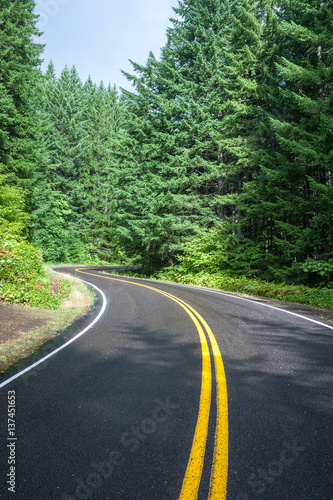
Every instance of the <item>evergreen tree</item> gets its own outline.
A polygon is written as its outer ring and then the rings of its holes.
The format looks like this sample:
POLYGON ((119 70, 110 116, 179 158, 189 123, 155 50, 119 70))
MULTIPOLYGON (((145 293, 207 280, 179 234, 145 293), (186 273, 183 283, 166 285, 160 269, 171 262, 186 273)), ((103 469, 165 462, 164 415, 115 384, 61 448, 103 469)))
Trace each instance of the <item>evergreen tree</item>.
POLYGON ((43 249, 43 256, 46 261, 57 262, 66 261, 68 253, 68 243, 69 235, 67 219, 71 212, 69 200, 67 198, 66 194, 59 190, 55 183, 53 162, 55 153, 54 150, 54 137, 56 133, 55 126, 50 114, 50 96, 57 82, 53 64, 51 60, 48 66, 45 77, 40 81, 40 99, 38 105, 38 111, 40 127, 37 138, 39 147, 40 159, 38 167, 34 172, 33 181, 32 232, 31 233, 32 241, 43 249))
POLYGON ((293 260, 302 261, 308 257, 328 259, 333 250, 333 233, 332 220, 329 215, 333 200, 330 194, 332 185, 333 101, 333 13, 331 1, 294 1, 286 10, 279 26, 280 35, 283 46, 282 56, 277 66, 280 89, 280 100, 286 104, 282 116, 272 120, 272 127, 275 131, 279 148, 278 152, 279 172, 272 176, 271 183, 276 184, 275 199, 276 226, 278 231, 275 241, 283 255, 293 260), (328 203, 323 206, 321 197, 325 193, 328 203), (281 191, 285 202, 281 207, 281 191))
POLYGON ((45 249, 45 258, 52 260, 70 260, 77 261, 85 258, 85 245, 89 231, 86 216, 86 211, 89 203, 83 180, 86 166, 86 141, 82 84, 79 78, 75 66, 70 69, 66 66, 62 72, 59 80, 55 78, 52 65, 50 64, 43 87, 44 96, 43 101, 44 108, 40 110, 44 122, 43 143, 43 162, 39 167, 36 173, 35 218, 34 241, 45 249))
POLYGON ((37 162, 35 145, 36 115, 34 109, 34 91, 41 74, 39 69, 42 46, 34 42, 33 37, 40 34, 35 27, 37 17, 33 11, 35 5, 32 0, 2 0, 0 6, 0 90, 1 94, 0 109, 0 161, 3 165, 4 171, 7 175, 7 182, 13 182, 29 189, 33 169, 37 162))
POLYGON ((117 162, 115 153, 121 122, 121 113, 116 88, 109 85, 106 89, 102 82, 98 88, 92 87, 89 81, 85 84, 90 98, 88 98, 89 106, 87 110, 86 130, 87 136, 87 168, 84 181, 85 188, 88 194, 89 204, 87 215, 89 219, 89 238, 88 245, 91 258, 95 256, 104 260, 112 259, 117 245, 114 233, 114 188, 117 177, 117 162))
POLYGON ((128 208, 129 217, 125 218, 130 245, 134 244, 141 255, 154 266, 158 263, 172 262, 179 249, 182 240, 213 224, 219 210, 219 196, 221 185, 221 130, 223 117, 222 108, 225 97, 224 80, 230 16, 229 2, 213 1, 181 2, 176 10, 179 20, 173 20, 174 27, 168 31, 168 40, 159 62, 151 53, 145 67, 133 64, 138 76, 128 76, 135 86, 136 94, 127 94, 127 107, 131 111, 133 124, 129 130, 130 140, 136 144, 135 165, 131 170, 136 179, 132 205, 136 207, 133 212, 128 208))
POLYGON ((262 249, 256 253, 257 266, 268 279, 301 279, 299 264, 308 258, 328 259, 332 252, 332 226, 331 222, 332 206, 332 66, 332 9, 328 2, 297 1, 278 5, 275 15, 275 46, 271 44, 271 77, 265 98, 262 103, 266 117, 266 140, 263 151, 260 173, 255 183, 248 187, 248 210, 254 220, 262 222, 264 241, 256 245, 262 249))
MULTIPOLYGON (((235 158, 235 169, 237 185, 227 196, 234 203, 231 229, 233 236, 237 235, 229 249, 228 268, 249 275, 256 274, 262 275, 269 265, 268 252, 272 250, 271 246, 274 216, 269 209, 270 195, 266 190, 268 172, 277 168, 276 151, 276 138, 270 122, 272 116, 279 111, 279 91, 275 66, 279 53, 279 47, 277 41, 277 6, 275 0, 262 0, 258 2, 238 1, 234 16, 234 28, 232 34, 232 48, 230 56, 230 70, 228 84, 230 100, 226 102, 226 108, 230 110, 226 117, 227 152, 235 158)), ((225 235, 225 226, 221 231, 225 235)))
POLYGON ((51 62, 42 83, 42 92, 43 98, 40 103, 39 114, 42 125, 39 139, 41 154, 40 166, 35 173, 35 195, 33 241, 44 249, 44 258, 53 261, 84 261, 88 259, 112 259, 112 249, 116 247, 113 234, 113 197, 112 193, 116 167, 114 155, 115 144, 120 124, 120 112, 116 89, 102 84, 98 87, 90 79, 82 86, 74 66, 70 71, 66 66, 57 80, 53 66, 51 62))

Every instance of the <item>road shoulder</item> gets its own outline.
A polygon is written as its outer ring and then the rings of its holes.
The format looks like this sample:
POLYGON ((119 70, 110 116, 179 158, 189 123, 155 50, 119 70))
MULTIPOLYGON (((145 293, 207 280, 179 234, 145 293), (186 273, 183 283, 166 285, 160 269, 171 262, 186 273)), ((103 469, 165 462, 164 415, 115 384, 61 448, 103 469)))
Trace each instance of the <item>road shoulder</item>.
POLYGON ((83 283, 69 276, 65 278, 68 279, 71 285, 71 291, 69 297, 64 300, 58 310, 47 310, 18 305, 9 304, 0 302, 0 316, 1 320, 0 331, 0 372, 4 373, 11 367, 29 357, 46 343, 77 320, 87 315, 93 306, 95 301, 95 297, 91 290, 83 283))

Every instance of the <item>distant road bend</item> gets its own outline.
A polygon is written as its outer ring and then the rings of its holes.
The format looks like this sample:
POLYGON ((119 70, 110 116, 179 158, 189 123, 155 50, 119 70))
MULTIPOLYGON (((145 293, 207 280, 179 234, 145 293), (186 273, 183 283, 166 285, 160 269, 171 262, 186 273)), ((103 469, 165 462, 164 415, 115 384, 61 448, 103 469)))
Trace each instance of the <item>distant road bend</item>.
POLYGON ((106 274, 104 268, 55 268, 57 272, 71 274, 95 287, 98 296, 95 309, 24 365, 9 372, 0 379, 2 422, 8 422, 9 394, 15 394, 15 431, 17 439, 9 448, 8 427, 2 425, 0 438, 4 451, 1 455, 1 499, 13 498, 13 493, 9 490, 11 473, 17 499, 54 499, 145 500, 173 499, 246 500, 327 500, 333 497, 332 463, 333 453, 332 417, 333 403, 333 325, 251 300, 215 291, 106 274), (9 472, 10 453, 15 454, 15 471, 9 472))

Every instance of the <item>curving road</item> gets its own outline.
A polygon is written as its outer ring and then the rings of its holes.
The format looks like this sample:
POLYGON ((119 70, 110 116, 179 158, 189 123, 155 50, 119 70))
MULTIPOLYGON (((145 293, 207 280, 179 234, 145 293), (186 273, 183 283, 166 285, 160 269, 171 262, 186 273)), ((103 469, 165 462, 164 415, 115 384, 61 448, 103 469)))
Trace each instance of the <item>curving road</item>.
POLYGON ((332 462, 333 456, 333 327, 265 304, 217 292, 189 287, 108 275, 98 268, 66 268, 56 270, 72 274, 96 287, 98 297, 94 311, 73 325, 22 366, 0 378, 0 425, 1 469, 0 497, 27 500, 67 499, 132 500, 195 499, 226 500, 328 500, 333 498, 332 462))

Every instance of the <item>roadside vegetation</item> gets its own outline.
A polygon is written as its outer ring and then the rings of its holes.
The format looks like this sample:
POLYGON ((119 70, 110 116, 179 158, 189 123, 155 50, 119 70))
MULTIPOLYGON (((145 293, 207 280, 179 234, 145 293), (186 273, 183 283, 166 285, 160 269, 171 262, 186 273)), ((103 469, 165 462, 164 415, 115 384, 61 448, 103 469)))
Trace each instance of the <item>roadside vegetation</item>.
POLYGON ((253 296, 262 297, 312 306, 318 308, 333 309, 333 290, 328 288, 311 288, 303 285, 291 285, 271 283, 257 279, 251 279, 244 277, 236 277, 221 273, 210 274, 204 271, 184 274, 181 268, 172 270, 166 270, 155 273, 154 278, 167 281, 211 288, 253 296))
MULTIPOLYGON (((220 244, 216 241, 219 235, 215 230, 212 234, 205 236, 198 236, 182 246, 182 253, 178 258, 178 265, 166 267, 152 273, 136 272, 130 273, 126 270, 126 275, 205 287, 217 289, 235 293, 245 294, 254 297, 262 297, 311 306, 316 308, 333 309, 333 263, 332 259, 328 262, 310 261, 303 265, 294 264, 292 271, 288 267, 285 271, 285 281, 283 282, 261 279, 255 276, 251 266, 247 262, 247 275, 243 274, 245 266, 244 262, 239 263, 235 257, 234 251, 229 251, 228 245, 224 244, 223 252, 220 244), (287 283, 290 274, 289 281, 297 281, 298 284, 287 283), (312 282, 312 286, 305 284, 312 282)), ((239 254, 239 260, 244 261, 244 255, 239 254)), ((269 268, 269 261, 264 267, 269 268)), ((264 276, 264 268, 261 272, 264 276)))
POLYGON ((246 252, 236 254, 226 242, 221 252, 221 246, 218 242, 219 235, 218 231, 211 231, 210 235, 205 237, 199 236, 181 247, 183 252, 179 259, 179 265, 172 268, 166 268, 153 274, 155 278, 163 280, 169 280, 177 282, 220 289, 228 291, 309 305, 321 308, 333 309, 333 259, 326 262, 310 261, 300 265, 296 263, 291 267, 279 268, 279 276, 273 280, 264 279, 266 270, 268 276, 274 276, 274 267, 268 256, 261 268, 262 278, 258 277, 258 273, 252 269, 250 260, 246 261, 246 252), (278 279, 284 272, 284 281, 278 279))
POLYGON ((152 274, 146 274, 135 272, 116 272, 112 271, 112 274, 124 275, 138 278, 158 280, 209 288, 239 294, 244 294, 253 298, 259 297, 306 305, 318 308, 333 310, 333 292, 332 288, 321 287, 313 288, 303 285, 289 285, 282 283, 271 283, 264 280, 233 276, 227 273, 220 272, 212 273, 205 271, 191 272, 187 272, 180 266, 175 266, 172 268, 165 268, 152 274))
MULTIPOLYGON (((28 307, 21 304, 0 304, 1 315, 0 336, 0 372, 3 373, 9 368, 25 359, 36 352, 47 342, 56 338, 60 331, 61 333, 76 320, 86 315, 92 307, 95 300, 95 296, 88 288, 85 284, 69 276, 61 281, 62 285, 66 290, 66 296, 62 297, 61 301, 57 298, 57 308, 53 307, 54 302, 52 302, 52 308, 28 307)), ((52 274, 49 278, 50 283, 54 283, 52 274)), ((59 278, 56 278, 57 287, 59 285, 59 278)), ((49 271, 45 273, 48 275, 49 271)))
POLYGON ((63 299, 69 296, 71 288, 69 282, 57 276, 46 272, 41 250, 35 247, 24 239, 7 231, 7 234, 0 236, 0 300, 10 303, 18 303, 48 309, 55 309, 59 307, 63 299))

